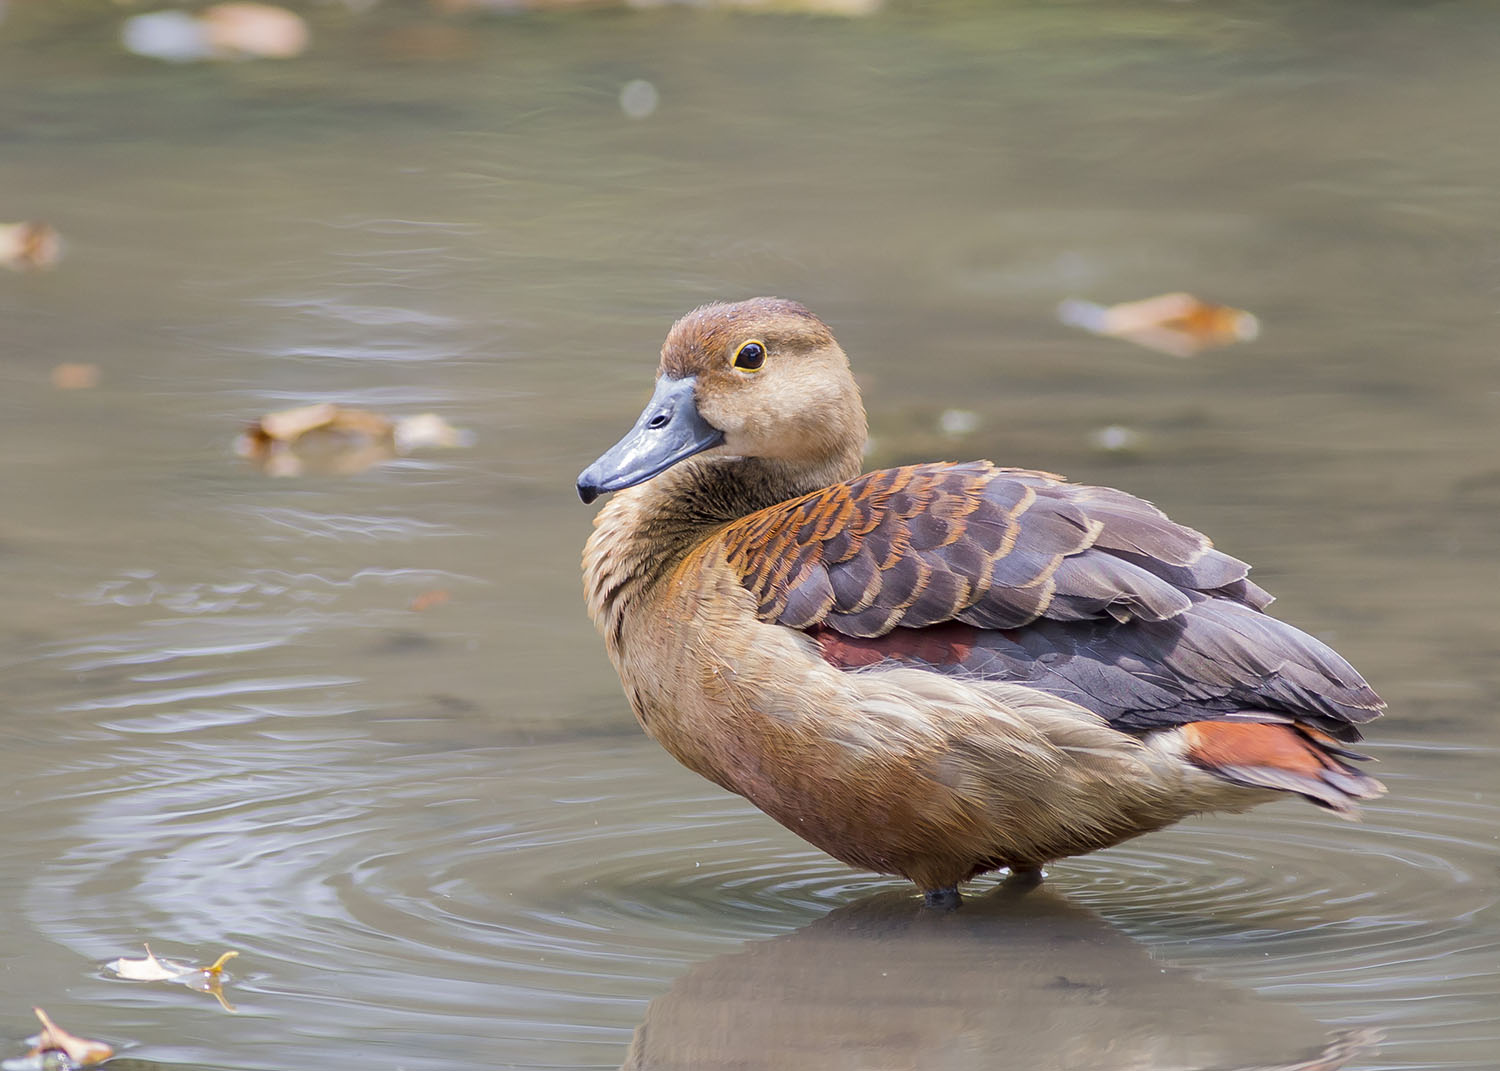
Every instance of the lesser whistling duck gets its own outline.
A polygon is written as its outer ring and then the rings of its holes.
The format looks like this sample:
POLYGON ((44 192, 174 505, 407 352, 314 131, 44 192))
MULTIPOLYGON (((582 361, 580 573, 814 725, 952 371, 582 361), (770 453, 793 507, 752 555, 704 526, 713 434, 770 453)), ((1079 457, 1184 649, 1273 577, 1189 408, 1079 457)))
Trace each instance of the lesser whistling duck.
POLYGON ((582 500, 618 491, 597 516, 582 559, 588 607, 642 727, 684 765, 748 800, 817 847, 854 867, 910 878, 934 907, 958 904, 957 884, 1001 867, 1026 874, 1053 860, 1103 848, 1205 811, 1236 811, 1293 794, 1344 816, 1384 787, 1350 765, 1349 744, 1384 705, 1357 672, 1325 644, 1262 612, 1271 598, 1247 578, 1248 567, 1142 500, 1111 488, 1072 485, 1055 475, 978 462, 917 464, 859 475, 867 420, 846 356, 823 321, 793 301, 761 298, 699 308, 674 324, 663 346, 654 394, 632 430, 578 477, 582 500))

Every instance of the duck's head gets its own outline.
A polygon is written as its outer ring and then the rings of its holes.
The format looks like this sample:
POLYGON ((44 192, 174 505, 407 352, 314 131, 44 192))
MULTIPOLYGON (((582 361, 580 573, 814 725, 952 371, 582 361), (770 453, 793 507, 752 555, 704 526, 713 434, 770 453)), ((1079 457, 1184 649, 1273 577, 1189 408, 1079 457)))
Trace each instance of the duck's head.
POLYGON ((732 304, 709 304, 687 314, 672 327, 662 348, 655 391, 630 433, 581 473, 576 488, 586 504, 602 493, 635 486, 695 455, 769 459, 812 474, 828 473, 827 482, 853 474, 842 470, 857 464, 866 433, 863 406, 846 357, 826 325, 800 304, 776 298, 757 298, 732 304))

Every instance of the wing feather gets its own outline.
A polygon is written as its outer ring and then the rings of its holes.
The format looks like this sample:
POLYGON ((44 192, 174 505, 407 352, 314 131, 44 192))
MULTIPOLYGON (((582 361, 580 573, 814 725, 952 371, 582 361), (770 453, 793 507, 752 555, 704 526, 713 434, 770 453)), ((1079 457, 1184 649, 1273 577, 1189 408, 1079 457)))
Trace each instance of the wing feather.
POLYGON ((1020 682, 1071 699, 1133 732, 1250 710, 1289 716, 1351 741, 1383 705, 1356 671, 1329 647, 1262 612, 1271 597, 1247 579, 1248 565, 1213 548, 1206 536, 1174 522, 1149 503, 1114 489, 1071 485, 1050 474, 975 462, 884 469, 744 517, 718 534, 719 549, 756 600, 761 618, 818 636, 829 660, 851 668, 889 659, 919 663, 938 672, 1020 682))

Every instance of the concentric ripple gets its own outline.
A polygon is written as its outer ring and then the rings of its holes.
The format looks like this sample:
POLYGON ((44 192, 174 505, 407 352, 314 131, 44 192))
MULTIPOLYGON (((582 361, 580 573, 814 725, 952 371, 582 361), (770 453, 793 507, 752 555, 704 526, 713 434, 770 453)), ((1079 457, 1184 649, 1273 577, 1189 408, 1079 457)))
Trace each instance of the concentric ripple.
MULTIPOLYGON (((227 1068, 314 1065, 332 1036, 368 1039, 406 1067, 445 1067, 503 1056, 504 1066, 617 1066, 646 1005, 698 963, 765 943, 798 963, 830 935, 828 919, 851 918, 857 933, 911 902, 900 883, 851 871, 804 845, 745 804, 677 769, 646 740, 469 749, 449 740, 440 721, 406 731, 402 746, 372 744, 341 711, 302 713, 300 734, 232 735, 169 761, 144 744, 137 764, 109 772, 56 769, 41 779, 71 847, 37 861, 22 905, 27 926, 96 963, 149 939, 162 954, 240 948, 232 994, 243 1015, 227 1022, 198 1007, 171 1056, 227 1068)), ((1271 997, 1328 1026, 1381 1026, 1388 1036, 1373 1066, 1479 1067, 1498 1042, 1494 1021, 1496 807, 1437 781, 1422 767, 1454 756, 1387 749, 1407 770, 1387 777, 1393 794, 1356 827, 1292 805, 1199 822, 1054 867, 1042 892, 1094 948, 1135 948, 1128 973, 1154 958, 1206 973, 1218 985, 1271 997), (1437 1029, 1448 1029, 1442 1063, 1423 1060, 1437 1029), (1431 1025, 1436 1001, 1445 1005, 1444 1028, 1431 1025)), ((193 996, 94 978, 99 1002, 179 1003, 193 996)), ((838 1009, 890 997, 858 971, 844 979, 838 1009)), ((1008 917, 979 882, 967 925, 1004 926, 1008 917)), ((1009 962, 996 1002, 1039 970, 1044 985, 1057 970, 1009 962)), ((934 946, 921 936, 897 956, 912 970, 934 946)), ((980 928, 970 942, 992 951, 1013 944, 980 928)))

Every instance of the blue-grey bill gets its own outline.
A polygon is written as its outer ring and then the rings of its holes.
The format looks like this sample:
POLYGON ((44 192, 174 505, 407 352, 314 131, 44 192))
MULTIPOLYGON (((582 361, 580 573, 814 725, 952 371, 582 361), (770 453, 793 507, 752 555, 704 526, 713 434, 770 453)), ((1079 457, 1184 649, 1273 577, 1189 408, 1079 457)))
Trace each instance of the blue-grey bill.
POLYGON ((601 494, 634 486, 655 476, 688 457, 723 443, 723 433, 703 420, 697 409, 694 397, 696 377, 673 379, 663 376, 658 379, 652 397, 629 433, 581 473, 577 482, 578 493, 584 503, 591 503, 601 494))

